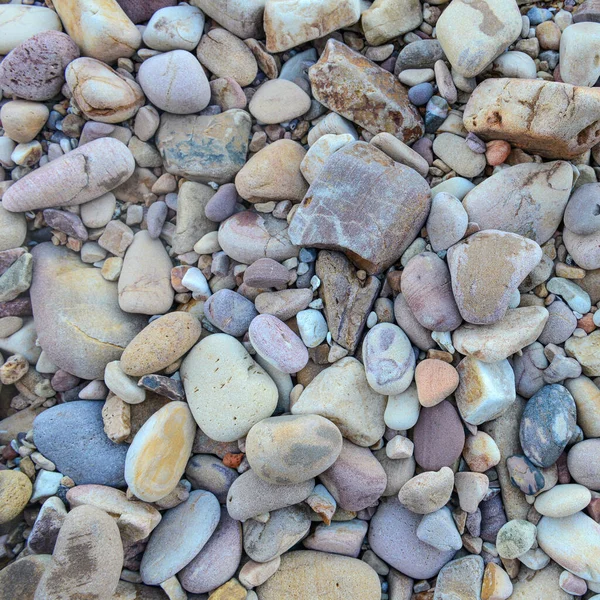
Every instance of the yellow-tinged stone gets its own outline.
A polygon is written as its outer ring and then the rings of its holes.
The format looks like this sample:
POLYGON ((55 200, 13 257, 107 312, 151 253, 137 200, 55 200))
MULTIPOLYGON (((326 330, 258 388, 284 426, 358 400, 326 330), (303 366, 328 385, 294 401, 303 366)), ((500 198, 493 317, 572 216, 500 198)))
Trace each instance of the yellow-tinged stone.
POLYGON ((484 573, 481 595, 481 600, 506 600, 512 594, 513 586, 509 576, 499 565, 490 562, 486 566, 484 573))
POLYGON ((565 348, 567 355, 575 358, 582 365, 583 374, 592 377, 600 376, 600 330, 596 330, 587 336, 581 338, 571 337, 565 343, 565 348))
POLYGON ((196 429, 196 424, 186 403, 177 401, 166 405, 148 419, 136 435, 127 453, 125 468, 125 479, 132 493, 137 497, 148 502, 159 500, 168 494, 175 488, 183 473, 191 452, 196 429))
POLYGON ((246 600, 247 590, 234 578, 233 578, 218 588, 209 596, 209 600, 246 600))
POLYGON ((573 397, 577 408, 577 420, 578 424, 582 429, 586 438, 595 438, 600 437, 600 390, 591 379, 583 376, 573 379, 567 379, 564 384, 567 388, 573 397))
POLYGON ((0 571, 0 600, 29 600, 34 597, 35 591, 44 572, 51 562, 51 556, 46 554, 26 556, 13 562, 0 571))
POLYGON ((153 321, 138 334, 129 344, 121 356, 120 364, 123 371, 129 376, 140 376, 160 371, 173 363, 186 353, 198 340, 202 332, 202 328, 198 319, 190 313, 178 311, 163 316, 153 321))
POLYGON ((0 471, 0 524, 6 523, 20 514, 27 504, 32 494, 32 484, 27 476, 19 471, 11 470, 0 471))

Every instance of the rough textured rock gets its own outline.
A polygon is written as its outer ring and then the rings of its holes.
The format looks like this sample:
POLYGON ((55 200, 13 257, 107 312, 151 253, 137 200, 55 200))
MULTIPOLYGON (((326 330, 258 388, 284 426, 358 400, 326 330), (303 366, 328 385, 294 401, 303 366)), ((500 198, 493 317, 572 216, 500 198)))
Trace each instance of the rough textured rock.
POLYGON ((290 237, 293 243, 312 247, 342 250, 361 268, 372 274, 382 271, 398 259, 414 239, 425 222, 430 205, 430 193, 424 180, 413 170, 393 161, 383 153, 371 145, 361 142, 354 142, 343 147, 329 159, 309 189, 305 198, 296 212, 290 226, 290 237), (367 225, 360 217, 368 205, 372 219, 367 225), (353 198, 353 202, 347 202, 349 196, 353 198))
POLYGON ((484 560, 479 556, 471 555, 450 562, 442 568, 437 578, 435 592, 436 600, 452 600, 455 598, 461 598, 461 600, 480 600, 480 595, 484 572, 484 560))
POLYGON ((318 62, 310 68, 309 73, 313 97, 330 109, 362 127, 374 135, 383 132, 390 133, 409 144, 420 138, 424 132, 423 122, 415 107, 409 102, 406 90, 393 75, 334 39, 330 39, 318 62))
POLYGON ((36 589, 44 573, 52 563, 52 557, 48 554, 42 554, 22 557, 0 570, 0 600, 29 600, 34 598, 36 589))
POLYGON ((573 158, 588 150, 600 141, 600 123, 598 117, 600 102, 600 91, 596 88, 575 87, 568 84, 541 80, 509 79, 487 79, 478 86, 471 96, 465 109, 464 122, 466 129, 485 140, 500 139, 508 141, 515 146, 547 158, 573 158))

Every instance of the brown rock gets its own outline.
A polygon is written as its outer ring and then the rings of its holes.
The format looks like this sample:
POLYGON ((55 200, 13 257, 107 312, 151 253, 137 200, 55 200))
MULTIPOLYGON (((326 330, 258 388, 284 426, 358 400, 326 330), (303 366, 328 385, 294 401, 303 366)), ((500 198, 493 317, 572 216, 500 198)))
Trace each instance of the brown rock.
POLYGON ((104 431, 109 439, 116 443, 120 443, 126 440, 131 433, 130 412, 131 405, 125 402, 110 391, 102 409, 102 417, 104 425, 104 431))
POLYGON ((453 393, 458 386, 459 382, 458 374, 455 368, 451 365, 439 359, 426 359, 419 363, 415 371, 415 380, 420 404, 425 407, 431 407, 437 405, 453 393))
POLYGON ((380 272, 395 262, 414 239, 425 222, 431 202, 430 190, 424 179, 412 169, 395 162, 374 146, 361 142, 354 142, 346 145, 329 158, 308 191, 307 195, 293 217, 290 226, 290 237, 295 244, 320 248, 342 250, 359 266, 371 274, 380 272), (363 219, 366 209, 370 216, 368 222, 363 219))
POLYGON ((425 328, 418 322, 402 294, 398 294, 394 302, 394 316, 397 323, 406 334, 414 345, 424 351, 431 349, 436 347, 436 342, 432 339, 430 331, 425 328))
POLYGON ((0 571, 0 600, 29 600, 33 599, 36 589, 46 569, 50 566, 52 559, 50 555, 45 554, 20 557, 18 560, 11 563, 0 571))
POLYGON ((177 4, 177 0, 116 0, 123 10, 133 23, 141 23, 149 20, 156 11, 168 6, 174 6, 177 4))
POLYGON ((415 107, 409 102, 406 90, 392 74, 378 66, 340 42, 330 38, 318 62, 310 68, 309 73, 313 97, 333 111, 356 123, 374 135, 383 132, 391 133, 409 145, 424 134, 423 122, 415 107))
POLYGON ((249 266, 244 273, 244 282, 251 287, 258 288, 264 288, 285 286, 290 278, 290 274, 287 268, 278 262, 268 258, 263 258, 256 261, 249 266))

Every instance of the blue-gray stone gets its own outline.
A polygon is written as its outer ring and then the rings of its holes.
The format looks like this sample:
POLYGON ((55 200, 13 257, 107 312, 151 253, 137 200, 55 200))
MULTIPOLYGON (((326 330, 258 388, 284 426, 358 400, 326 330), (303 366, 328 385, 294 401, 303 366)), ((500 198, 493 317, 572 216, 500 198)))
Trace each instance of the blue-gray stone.
POLYGON ((549 467, 556 462, 575 432, 576 424, 576 405, 569 391, 562 385, 554 384, 545 386, 528 401, 523 412, 520 425, 520 441, 524 452, 534 465, 541 467, 549 467))
POLYGON ((433 95, 434 89, 431 83, 426 82, 415 85, 408 90, 408 97, 411 102, 416 106, 422 106, 426 105, 433 95))
POLYGON ((214 494, 221 503, 225 503, 229 489, 238 476, 237 471, 224 465, 222 461, 215 456, 207 454, 196 454, 190 459, 187 465, 185 473, 187 478, 192 485, 192 489, 201 489, 209 491, 214 494))
POLYGON ((544 8, 532 7, 527 13, 531 26, 536 26, 544 22, 552 19, 553 13, 549 10, 544 8))
POLYGON ((553 70, 557 65, 559 61, 559 56, 560 58, 559 52, 552 50, 547 50, 539 53, 539 60, 547 62, 550 69, 553 70))
POLYGON ((497 494, 492 496, 489 500, 482 501, 479 506, 482 518, 479 537, 488 542, 495 544, 498 531, 508 521, 505 513, 501 495, 497 494))
POLYGON ((433 96, 426 105, 425 122, 425 131, 428 133, 435 133, 445 120, 449 111, 449 106, 446 100, 439 96, 433 96))
POLYGON ((100 401, 75 401, 54 406, 37 416, 33 424, 33 432, 34 442, 41 453, 55 464, 58 471, 72 478, 77 485, 86 484, 96 484, 117 487, 125 487, 124 472, 125 458, 129 446, 125 444, 115 444, 106 436, 101 412, 104 403, 100 401))
POLYGON ((283 64, 279 77, 281 79, 285 79, 294 82, 298 79, 303 79, 307 82, 309 82, 308 73, 308 68, 317 61, 317 52, 315 48, 311 48, 295 55, 283 64))

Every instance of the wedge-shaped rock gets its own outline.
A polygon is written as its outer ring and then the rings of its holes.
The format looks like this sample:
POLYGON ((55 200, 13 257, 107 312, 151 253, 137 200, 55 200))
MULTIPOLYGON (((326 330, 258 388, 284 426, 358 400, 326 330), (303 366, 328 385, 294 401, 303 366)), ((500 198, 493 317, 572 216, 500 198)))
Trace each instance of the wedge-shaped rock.
POLYGON ((582 154, 600 141, 600 89, 574 86, 553 81, 499 78, 486 80, 477 87, 471 96, 464 112, 464 122, 466 129, 487 141, 501 139, 527 151, 548 158, 570 159, 582 154))
POLYGON ((322 37, 338 29, 352 25, 360 19, 361 5, 359 0, 268 0, 265 5, 264 22, 267 50, 272 53, 278 53, 303 44, 314 39, 322 37))
POLYGON ((363 365, 355 358, 347 357, 338 361, 317 375, 305 389, 296 403, 292 407, 292 414, 318 414, 327 418, 338 426, 343 436, 360 446, 370 446, 381 438, 385 430, 385 425, 383 417, 386 405, 385 397, 375 392, 368 384, 363 365))
POLYGON ((447 256, 454 296, 460 312, 465 321, 475 324, 492 324, 502 319, 507 310, 511 297, 523 280, 542 258, 542 251, 539 245, 533 241, 516 234, 494 230, 488 230, 474 234, 450 248, 447 256))
POLYGON ((308 191, 292 220, 289 232, 293 244, 314 247, 341 250, 359 267, 371 274, 380 272, 395 262, 412 242, 425 222, 431 202, 431 193, 425 180, 415 170, 395 162, 382 152, 371 145, 361 142, 355 142, 347 145, 330 157, 308 191))
POLYGON ((342 43, 330 38, 318 62, 310 68, 309 73, 313 96, 324 105, 375 135, 382 132, 389 132, 409 145, 423 136, 424 130, 423 121, 416 108, 409 101, 406 89, 393 75, 342 43))
POLYGON ((99 270, 81 262, 78 255, 63 247, 46 243, 33 247, 34 269, 31 290, 32 306, 40 345, 54 364, 69 373, 85 379, 102 379, 106 363, 119 359, 124 349, 144 326, 145 319, 122 312, 118 305, 117 285, 104 279, 99 270))
POLYGON ((464 600, 479 600, 484 572, 484 561, 480 556, 471 555, 449 562, 440 572, 436 584, 436 595, 439 595, 440 600, 444 600, 452 598, 460 598, 464 600))
POLYGON ((463 355, 470 356, 487 363, 493 363, 503 360, 536 341, 543 329, 549 317, 548 311, 545 307, 532 306, 508 310, 502 320, 490 325, 482 325, 464 324, 453 333, 452 340, 455 349, 463 355))
POLYGON ((463 201, 463 205, 469 216, 469 221, 477 223, 481 230, 492 229, 511 232, 527 237, 541 244, 549 240, 559 226, 568 201, 573 181, 573 171, 570 164, 564 161, 558 161, 547 163, 526 163, 504 169, 482 182, 467 194, 463 201))

